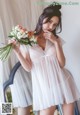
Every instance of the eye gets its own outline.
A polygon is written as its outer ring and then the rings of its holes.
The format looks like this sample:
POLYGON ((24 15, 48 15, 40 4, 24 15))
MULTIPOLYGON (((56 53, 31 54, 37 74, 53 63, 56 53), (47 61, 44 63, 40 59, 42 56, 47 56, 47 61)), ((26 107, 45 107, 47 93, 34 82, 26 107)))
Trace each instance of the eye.
POLYGON ((52 23, 52 21, 50 20, 47 22, 52 23))
POLYGON ((54 24, 54 26, 57 26, 57 24, 54 24))

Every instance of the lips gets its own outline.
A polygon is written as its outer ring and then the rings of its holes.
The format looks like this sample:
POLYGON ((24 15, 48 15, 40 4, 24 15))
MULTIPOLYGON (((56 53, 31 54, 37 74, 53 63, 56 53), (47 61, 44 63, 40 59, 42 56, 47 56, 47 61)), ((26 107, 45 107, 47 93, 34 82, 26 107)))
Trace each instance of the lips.
POLYGON ((48 30, 44 30, 45 32, 49 31, 50 32, 54 31, 52 30, 48 29, 50 30, 46 29, 48 30))
POLYGON ((51 32, 54 30, 47 30, 51 32))
POLYGON ((47 29, 49 30, 47 31, 51 31, 50 32, 54 30, 47 29))

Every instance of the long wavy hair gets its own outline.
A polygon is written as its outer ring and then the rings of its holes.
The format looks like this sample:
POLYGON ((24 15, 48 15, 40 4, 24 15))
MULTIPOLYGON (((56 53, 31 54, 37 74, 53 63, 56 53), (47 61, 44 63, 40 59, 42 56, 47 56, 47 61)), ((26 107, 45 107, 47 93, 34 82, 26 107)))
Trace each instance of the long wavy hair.
POLYGON ((62 31, 61 12, 60 9, 61 9, 61 5, 58 3, 57 2, 53 2, 53 4, 50 5, 44 9, 38 20, 38 22, 35 29, 35 35, 39 35, 42 30, 43 20, 46 18, 47 18, 46 22, 45 23, 47 23, 54 16, 57 16, 59 18, 59 22, 57 26, 52 32, 55 36, 58 36, 56 34, 60 33, 62 31), (56 32, 60 28, 60 31, 58 33, 56 32), (55 3, 55 4, 54 3, 55 3))

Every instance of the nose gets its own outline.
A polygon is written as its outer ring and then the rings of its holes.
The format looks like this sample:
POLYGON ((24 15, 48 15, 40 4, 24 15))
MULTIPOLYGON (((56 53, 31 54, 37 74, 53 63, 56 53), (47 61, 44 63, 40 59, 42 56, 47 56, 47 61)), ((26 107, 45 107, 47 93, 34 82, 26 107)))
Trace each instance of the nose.
POLYGON ((49 27, 50 30, 53 30, 53 26, 52 23, 49 27))

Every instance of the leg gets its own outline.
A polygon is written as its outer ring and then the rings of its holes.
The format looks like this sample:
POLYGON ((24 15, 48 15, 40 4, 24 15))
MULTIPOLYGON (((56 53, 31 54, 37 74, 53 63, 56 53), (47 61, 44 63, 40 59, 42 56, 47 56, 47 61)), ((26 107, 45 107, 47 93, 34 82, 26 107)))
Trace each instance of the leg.
POLYGON ((74 115, 74 103, 69 103, 71 104, 63 104, 62 107, 63 111, 63 115, 74 115))
POLYGON ((31 106, 27 107, 21 108, 18 108, 18 115, 30 115, 30 112, 31 106))
POLYGON ((54 115, 54 112, 56 108, 56 106, 53 106, 47 109, 41 110, 39 115, 54 115))

